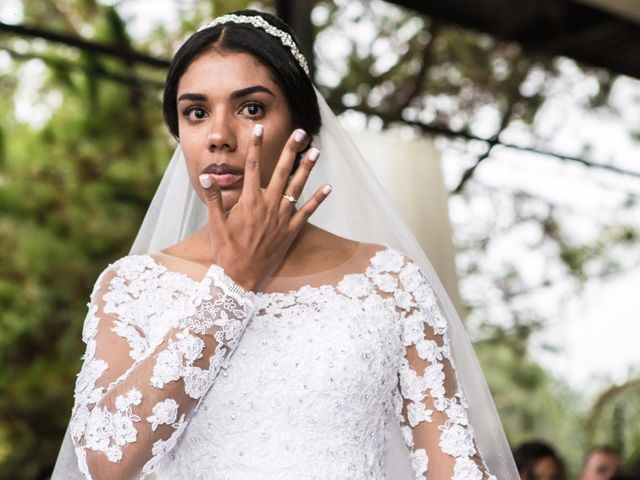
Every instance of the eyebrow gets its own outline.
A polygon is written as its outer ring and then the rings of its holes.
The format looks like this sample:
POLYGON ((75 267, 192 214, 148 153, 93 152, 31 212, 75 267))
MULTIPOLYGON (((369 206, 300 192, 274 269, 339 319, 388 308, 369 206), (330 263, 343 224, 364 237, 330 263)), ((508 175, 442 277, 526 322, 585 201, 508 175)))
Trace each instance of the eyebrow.
MULTIPOLYGON (((261 85, 256 85, 249 87, 245 88, 235 91, 231 94, 231 99, 237 99, 242 97, 247 96, 253 93, 261 92, 266 93, 276 98, 276 95, 269 89, 261 85)), ((203 94, 199 93, 184 93, 178 97, 177 102, 185 100, 200 101, 207 101, 207 96, 203 94)))
POLYGON ((257 85, 238 90, 232 93, 231 98, 235 99, 252 94, 258 92, 263 92, 271 95, 275 97, 276 95, 269 89, 261 85, 257 85))
POLYGON ((185 100, 201 101, 205 101, 207 99, 206 95, 202 94, 194 93, 185 93, 181 95, 180 95, 176 102, 179 102, 185 100))

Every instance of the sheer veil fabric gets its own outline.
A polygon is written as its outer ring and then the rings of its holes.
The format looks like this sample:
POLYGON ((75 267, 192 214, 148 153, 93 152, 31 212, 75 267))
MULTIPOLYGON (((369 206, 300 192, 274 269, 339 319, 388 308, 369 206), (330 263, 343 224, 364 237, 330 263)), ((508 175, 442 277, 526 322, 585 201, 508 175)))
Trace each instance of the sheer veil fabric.
MULTIPOLYGON (((313 170, 298 204, 302 204, 323 183, 330 183, 334 189, 331 194, 311 217, 310 222, 333 233, 355 240, 381 244, 405 252, 420 267, 440 300, 442 311, 447 320, 453 358, 461 388, 469 404, 469 416, 478 447, 490 471, 500 480, 514 480, 519 478, 515 464, 493 401, 471 343, 456 310, 425 253, 366 162, 317 89, 316 93, 321 111, 322 129, 312 143, 321 151, 321 156, 313 170)), ((206 207, 195 193, 188 179, 184 156, 178 145, 151 203, 129 254, 145 254, 154 252, 179 242, 204 225, 207 220, 206 207)), ((389 446, 385 460, 386 475, 389 480, 406 480, 415 478, 400 429, 395 419, 390 419, 388 432, 389 446)), ((53 480, 81 479, 71 438, 67 429, 53 474, 53 480)))

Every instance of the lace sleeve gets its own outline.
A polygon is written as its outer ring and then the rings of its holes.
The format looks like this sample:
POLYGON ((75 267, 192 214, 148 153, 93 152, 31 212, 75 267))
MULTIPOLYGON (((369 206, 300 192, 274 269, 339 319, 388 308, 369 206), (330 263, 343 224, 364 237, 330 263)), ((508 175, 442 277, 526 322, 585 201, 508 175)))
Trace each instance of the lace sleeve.
MULTIPOLYGON (((172 448, 215 379, 220 369, 225 367, 255 309, 255 293, 244 290, 226 275, 221 267, 212 265, 199 285, 202 289, 185 303, 187 313, 180 322, 168 331, 155 348, 144 334, 144 329, 122 321, 112 302, 105 303, 105 298, 124 300, 140 291, 142 271, 135 277, 121 278, 115 269, 106 269, 96 282, 83 332, 83 339, 87 345, 83 365, 76 382, 75 399, 71 420, 71 434, 78 458, 78 467, 87 479, 133 479, 150 472, 162 455, 172 448), (134 348, 128 340, 135 337, 134 348), (122 329, 130 329, 125 336, 122 329)), ((132 312, 138 317, 144 317, 155 306, 149 301, 142 310, 132 312)))
POLYGON ((447 330, 447 321, 442 314, 435 293, 417 265, 409 258, 399 252, 389 251, 386 268, 398 281, 394 294, 396 307, 402 322, 403 330, 402 336, 405 352, 399 372, 399 385, 398 418, 405 443, 410 451, 411 461, 417 480, 431 479, 480 480, 486 479, 495 480, 494 476, 490 474, 476 446, 473 429, 469 422, 465 398, 459 387, 449 345, 447 330))

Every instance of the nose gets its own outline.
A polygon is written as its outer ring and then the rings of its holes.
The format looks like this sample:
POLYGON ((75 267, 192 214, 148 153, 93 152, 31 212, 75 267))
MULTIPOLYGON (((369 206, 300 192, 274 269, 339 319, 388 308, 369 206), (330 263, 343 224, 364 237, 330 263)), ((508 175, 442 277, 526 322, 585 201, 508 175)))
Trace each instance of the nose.
POLYGON ((207 146, 210 151, 221 150, 226 148, 229 151, 234 151, 237 147, 237 142, 233 127, 232 120, 225 115, 221 113, 211 119, 211 125, 207 137, 207 146))

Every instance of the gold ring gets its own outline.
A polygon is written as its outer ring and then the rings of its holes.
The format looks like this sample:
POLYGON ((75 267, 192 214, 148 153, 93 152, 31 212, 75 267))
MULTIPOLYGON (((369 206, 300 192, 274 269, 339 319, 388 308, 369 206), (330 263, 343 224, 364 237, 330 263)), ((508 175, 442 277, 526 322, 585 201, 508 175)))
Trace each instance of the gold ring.
POLYGON ((299 200, 290 195, 282 195, 282 198, 287 199, 289 202, 294 203, 295 203, 299 200))

